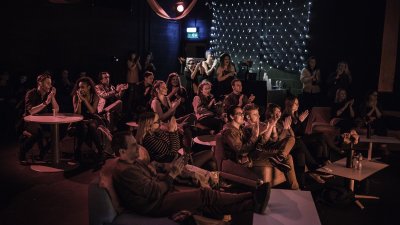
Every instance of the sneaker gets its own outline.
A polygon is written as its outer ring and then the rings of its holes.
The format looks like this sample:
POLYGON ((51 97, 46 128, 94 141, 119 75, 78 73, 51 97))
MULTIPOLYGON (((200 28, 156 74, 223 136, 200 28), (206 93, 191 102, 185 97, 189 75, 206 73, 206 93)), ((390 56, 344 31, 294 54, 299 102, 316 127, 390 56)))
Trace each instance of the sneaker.
POLYGON ((263 214, 268 204, 270 198, 271 186, 269 182, 265 183, 264 183, 258 187, 257 188, 253 196, 254 196, 255 203, 254 212, 261 214, 263 214))
POLYGON ((271 157, 269 157, 269 161, 270 161, 272 165, 281 171, 285 173, 291 170, 291 168, 289 164, 287 163, 287 159, 281 154, 276 155, 271 157))

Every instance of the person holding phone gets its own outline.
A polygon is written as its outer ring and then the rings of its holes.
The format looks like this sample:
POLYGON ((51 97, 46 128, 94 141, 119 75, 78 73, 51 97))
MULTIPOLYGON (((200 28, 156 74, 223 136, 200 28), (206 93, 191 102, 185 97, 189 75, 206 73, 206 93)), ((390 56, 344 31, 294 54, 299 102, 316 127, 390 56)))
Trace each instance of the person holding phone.
MULTIPOLYGON (((52 79, 50 74, 45 73, 37 76, 37 87, 27 92, 25 96, 25 111, 24 116, 32 115, 36 114, 51 113, 54 109, 54 113, 58 113, 59 109, 59 106, 56 99, 56 89, 52 85, 52 79)), ((45 132, 50 132, 50 126, 36 123, 25 123, 23 133, 21 137, 21 145, 19 151, 19 160, 21 164, 27 164, 26 154, 33 146, 37 142, 40 149, 39 160, 43 160, 43 159, 51 145, 50 142, 44 143, 43 138, 45 132)))

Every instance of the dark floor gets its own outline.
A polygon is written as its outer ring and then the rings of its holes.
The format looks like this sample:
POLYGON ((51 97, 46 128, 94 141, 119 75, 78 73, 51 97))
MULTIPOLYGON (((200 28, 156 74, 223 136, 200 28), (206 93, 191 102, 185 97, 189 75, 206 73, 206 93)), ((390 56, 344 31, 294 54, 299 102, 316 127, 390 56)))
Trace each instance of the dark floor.
MULTIPOLYGON (((20 166, 16 159, 17 145, 13 140, 11 144, 0 145, 0 225, 71 225, 88 225, 88 219, 87 188, 92 179, 98 176, 98 172, 94 172, 89 168, 81 170, 74 174, 54 173, 40 173, 32 171, 28 166, 20 166)), ((354 204, 339 207, 329 206, 317 200, 322 187, 310 181, 310 185, 322 225, 340 225, 399 224, 398 217, 398 203, 400 199, 399 191, 400 183, 400 146, 389 146, 393 150, 390 156, 385 160, 390 166, 372 176, 358 187, 358 192, 380 196, 381 200, 360 200, 366 207, 363 211, 354 204)), ((336 178, 330 182, 342 184, 345 180, 341 178, 336 178)))

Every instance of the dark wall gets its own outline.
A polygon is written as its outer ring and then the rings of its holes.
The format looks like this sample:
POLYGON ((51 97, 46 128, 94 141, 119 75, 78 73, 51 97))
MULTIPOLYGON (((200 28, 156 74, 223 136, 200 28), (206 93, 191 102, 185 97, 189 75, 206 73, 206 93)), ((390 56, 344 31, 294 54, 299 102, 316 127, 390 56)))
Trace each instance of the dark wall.
POLYGON ((323 76, 327 77, 330 73, 335 71, 337 64, 340 60, 344 60, 348 62, 354 79, 353 86, 353 95, 361 97, 366 90, 371 89, 377 89, 379 75, 380 63, 385 7, 385 1, 379 0, 374 0, 367 2, 339 0, 317 0, 313 2, 310 24, 310 47, 311 55, 316 56, 323 76))
POLYGON ((24 73, 30 76, 35 76, 46 69, 56 73, 65 68, 69 69, 74 76, 81 71, 86 71, 94 77, 99 71, 106 70, 111 72, 115 80, 120 81, 125 80, 126 64, 126 57, 129 50, 135 50, 144 56, 145 52, 152 51, 155 57, 154 62, 157 68, 156 77, 165 78, 169 73, 178 69, 177 60, 180 43, 180 29, 179 22, 165 20, 160 18, 151 10, 146 1, 124 0, 113 1, 109 0, 83 0, 75 4, 53 4, 43 0, 32 3, 28 1, 17 3, 5 4, 0 7, 0 22, 1 36, 0 47, 1 51, 0 60, 0 71, 9 71, 13 74, 18 73, 24 73))

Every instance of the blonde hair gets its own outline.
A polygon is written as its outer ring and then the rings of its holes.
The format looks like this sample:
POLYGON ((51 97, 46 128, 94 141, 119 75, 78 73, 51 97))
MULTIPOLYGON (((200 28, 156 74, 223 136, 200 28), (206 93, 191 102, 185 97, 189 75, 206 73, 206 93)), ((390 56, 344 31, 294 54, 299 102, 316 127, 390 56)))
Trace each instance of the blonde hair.
POLYGON ((138 121, 138 129, 135 137, 138 144, 139 142, 142 146, 144 137, 148 134, 151 133, 151 128, 154 122, 154 120, 156 117, 156 113, 154 112, 147 112, 142 114, 141 114, 138 121))

